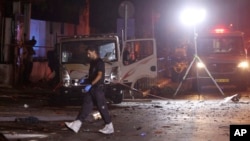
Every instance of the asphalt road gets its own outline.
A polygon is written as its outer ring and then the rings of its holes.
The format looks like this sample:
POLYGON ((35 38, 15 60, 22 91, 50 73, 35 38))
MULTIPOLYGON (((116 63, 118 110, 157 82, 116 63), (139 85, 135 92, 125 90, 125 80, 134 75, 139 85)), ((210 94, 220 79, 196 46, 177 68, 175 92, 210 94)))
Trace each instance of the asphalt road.
POLYGON ((103 127, 103 120, 96 120, 90 115, 84 123, 81 129, 77 134, 69 130, 65 127, 64 122, 73 120, 77 114, 80 106, 49 106, 47 102, 50 92, 38 89, 24 90, 0 89, 0 132, 9 140, 14 140, 29 141, 33 140, 40 141, 88 141, 139 141, 137 140, 151 141, 229 141, 230 133, 229 126, 233 124, 250 124, 250 102, 249 91, 243 92, 227 91, 224 96, 217 92, 191 93, 181 93, 175 98, 169 97, 165 97, 161 99, 150 99, 150 96, 146 99, 134 100, 128 99, 120 104, 109 104, 110 112, 115 129, 115 133, 111 135, 104 135, 97 132, 99 128, 103 127), (228 101, 223 103, 224 97, 232 95, 236 93, 241 94, 241 98, 238 102, 228 101))

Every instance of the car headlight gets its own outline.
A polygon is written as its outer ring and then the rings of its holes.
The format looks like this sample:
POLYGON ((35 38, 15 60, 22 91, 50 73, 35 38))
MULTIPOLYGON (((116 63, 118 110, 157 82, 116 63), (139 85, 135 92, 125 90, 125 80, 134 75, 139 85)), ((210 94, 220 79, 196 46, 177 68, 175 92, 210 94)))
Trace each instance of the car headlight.
POLYGON ((110 77, 112 81, 113 80, 117 81, 119 79, 118 72, 118 67, 113 67, 111 71, 110 77))
POLYGON ((196 68, 204 68, 205 66, 205 64, 201 62, 197 62, 196 66, 198 67, 196 68))
POLYGON ((70 76, 67 70, 63 70, 62 77, 62 83, 64 87, 69 87, 71 85, 70 80, 70 76))
POLYGON ((119 79, 119 74, 118 67, 113 67, 110 72, 105 74, 105 79, 104 83, 106 84, 110 84, 110 82, 118 81, 119 79))
POLYGON ((239 63, 237 67, 244 69, 250 68, 249 67, 249 63, 247 61, 243 61, 239 63))

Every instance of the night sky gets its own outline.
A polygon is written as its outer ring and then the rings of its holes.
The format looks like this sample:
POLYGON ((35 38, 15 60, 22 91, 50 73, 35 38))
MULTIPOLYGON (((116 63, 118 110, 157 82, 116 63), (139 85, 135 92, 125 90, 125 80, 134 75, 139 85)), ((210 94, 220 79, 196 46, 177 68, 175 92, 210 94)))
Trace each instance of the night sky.
POLYGON ((31 18, 34 19, 44 20, 48 21, 63 22, 78 24, 79 22, 79 13, 81 6, 85 4, 84 0, 43 0, 39 0, 37 1, 33 1, 32 4, 32 9, 31 18))
MULTIPOLYGON (((155 26, 165 26, 158 30, 172 30, 176 28, 180 29, 183 28, 180 22, 179 17, 180 12, 184 6, 191 5, 197 5, 205 8, 207 12, 206 20, 202 23, 201 27, 212 27, 218 25, 228 26, 229 24, 233 24, 234 28, 238 30, 242 30, 247 33, 250 28, 250 18, 247 13, 250 13, 250 0, 130 0, 134 5, 135 9, 135 13, 133 17, 136 21, 136 29, 138 32, 142 32, 146 30, 150 31, 152 27, 152 15, 156 19, 155 26)), ((91 15, 90 19, 92 28, 96 28, 101 32, 114 32, 116 29, 116 19, 120 17, 118 13, 118 9, 119 5, 123 0, 107 0, 103 1, 97 0, 91 0, 91 15)), ((141 36, 140 34, 137 36, 141 36)))
MULTIPOLYGON (((178 18, 180 12, 185 5, 199 5, 207 9, 207 17, 205 22, 201 26, 207 27, 220 24, 225 25, 233 24, 235 28, 239 30, 243 30, 247 33, 250 33, 249 28, 250 30, 250 18, 247 13, 250 13, 250 0, 129 0, 133 3, 135 11, 133 16, 131 17, 135 19, 135 28, 137 35, 135 36, 142 36, 143 33, 151 32, 152 24, 152 19, 154 19, 155 28, 163 32, 172 32, 172 30, 177 30, 183 28, 178 18)), ((32 3, 32 18, 36 19, 56 21, 59 22, 66 22, 78 24, 79 20, 79 13, 80 7, 85 5, 85 0, 39 0, 36 2, 32 3)), ((125 0, 90 0, 90 25, 92 30, 99 33, 116 33, 116 19, 121 18, 118 11, 120 3, 125 0)))

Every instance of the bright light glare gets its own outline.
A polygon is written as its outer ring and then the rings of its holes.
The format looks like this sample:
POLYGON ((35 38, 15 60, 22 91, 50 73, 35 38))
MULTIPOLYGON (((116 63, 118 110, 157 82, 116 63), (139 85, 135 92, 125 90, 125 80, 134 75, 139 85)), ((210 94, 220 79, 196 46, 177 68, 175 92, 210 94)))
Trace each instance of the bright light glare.
POLYGON ((204 68, 205 67, 204 63, 200 62, 197 63, 197 68, 204 68))
POLYGON ((180 16, 182 22, 187 25, 194 25, 201 22, 205 19, 206 11, 203 9, 196 9, 189 8, 185 9, 183 12, 182 10, 181 16, 181 18, 180 16))
POLYGON ((244 62, 240 62, 238 65, 239 68, 244 68, 245 69, 249 67, 249 65, 247 61, 242 61, 244 62))

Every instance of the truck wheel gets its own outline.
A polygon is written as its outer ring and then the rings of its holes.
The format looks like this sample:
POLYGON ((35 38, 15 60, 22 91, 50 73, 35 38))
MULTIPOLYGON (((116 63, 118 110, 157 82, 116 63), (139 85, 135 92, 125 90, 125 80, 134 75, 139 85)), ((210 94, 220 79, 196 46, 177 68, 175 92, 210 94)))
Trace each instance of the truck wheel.
POLYGON ((144 97, 141 92, 147 91, 151 89, 156 83, 156 79, 150 78, 140 78, 142 79, 138 79, 134 85, 133 88, 134 88, 140 92, 133 91, 133 96, 136 98, 142 98, 144 97))
POLYGON ((105 90, 105 97, 111 102, 115 104, 118 104, 122 102, 123 100, 124 95, 122 90, 116 87, 107 87, 105 90))

